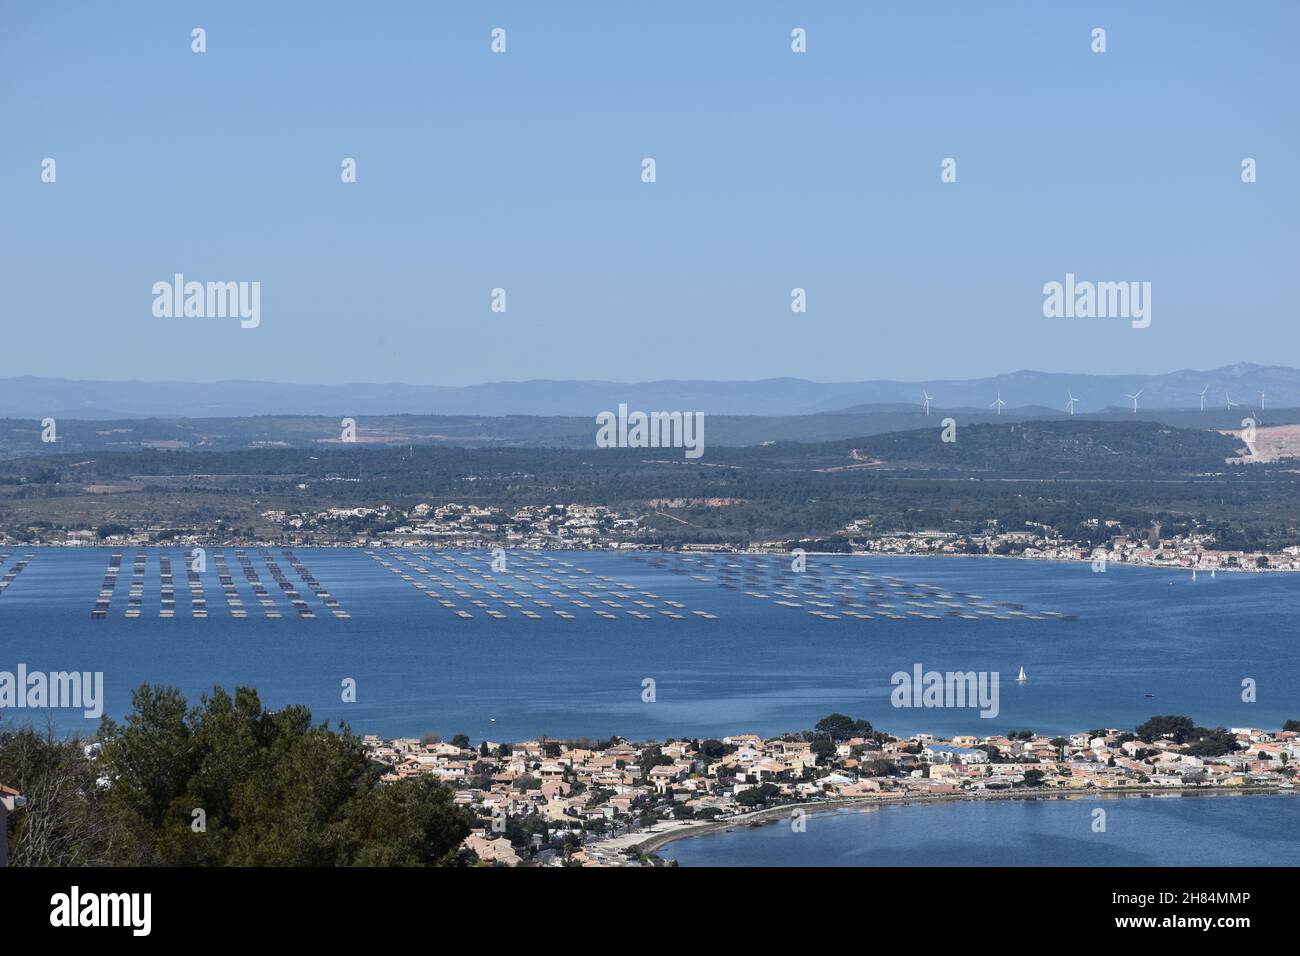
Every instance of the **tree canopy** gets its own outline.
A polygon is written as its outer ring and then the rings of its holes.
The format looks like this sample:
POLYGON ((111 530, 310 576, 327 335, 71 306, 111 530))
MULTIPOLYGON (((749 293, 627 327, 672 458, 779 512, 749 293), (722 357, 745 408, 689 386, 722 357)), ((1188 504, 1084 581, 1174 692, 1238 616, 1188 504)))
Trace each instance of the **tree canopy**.
POLYGON ((381 784, 382 767, 367 760, 360 739, 345 726, 315 725, 307 708, 264 709, 255 690, 241 687, 232 694, 219 687, 192 707, 176 689, 145 684, 134 692, 131 711, 121 725, 106 717, 99 730, 100 753, 87 756, 82 740, 60 741, 25 730, 0 737, 0 772, 30 794, 47 794, 51 765, 74 782, 58 790, 58 803, 44 812, 15 814, 14 861, 49 864, 309 866, 362 865, 411 866, 457 863, 457 848, 470 829, 470 817, 453 802, 451 790, 428 777, 381 784), (83 851, 75 838, 24 847, 54 820, 66 817, 96 835, 83 851))

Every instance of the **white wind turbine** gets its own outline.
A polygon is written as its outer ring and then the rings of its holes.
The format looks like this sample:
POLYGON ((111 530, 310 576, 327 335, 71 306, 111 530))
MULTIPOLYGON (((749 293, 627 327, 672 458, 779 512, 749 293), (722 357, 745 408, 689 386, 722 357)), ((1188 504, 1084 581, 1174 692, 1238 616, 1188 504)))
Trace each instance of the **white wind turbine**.
POLYGON ((1140 390, 1134 394, 1125 394, 1125 397, 1131 399, 1133 402, 1133 413, 1136 414, 1137 410, 1137 400, 1144 390, 1140 390))
POLYGON ((1075 406, 1078 400, 1073 396, 1071 391, 1067 390, 1067 393, 1069 397, 1066 409, 1071 416, 1075 414, 1075 406))
POLYGON ((1200 410, 1203 412, 1205 409, 1205 397, 1209 387, 1211 386, 1207 385, 1200 391, 1200 410))
POLYGON ((1261 413, 1264 410, 1265 392, 1264 390, 1260 390, 1259 394, 1260 398, 1260 409, 1261 413))
POLYGON ((1225 392, 1226 409, 1230 411, 1232 408, 1237 407, 1239 403, 1232 401, 1228 392, 1225 392))
POLYGON ((924 412, 927 417, 929 415, 930 403, 933 397, 928 395, 927 391, 923 389, 923 400, 924 412))
POLYGON ((997 409, 997 415, 1001 416, 1001 412, 1006 403, 1000 398, 1000 390, 998 390, 996 401, 989 406, 997 409))

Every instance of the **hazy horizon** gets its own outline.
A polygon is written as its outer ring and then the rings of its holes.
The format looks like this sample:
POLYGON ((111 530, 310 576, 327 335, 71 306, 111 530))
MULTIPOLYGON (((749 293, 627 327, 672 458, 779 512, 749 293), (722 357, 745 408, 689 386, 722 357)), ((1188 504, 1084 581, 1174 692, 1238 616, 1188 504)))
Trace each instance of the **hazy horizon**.
POLYGON ((820 385, 850 385, 874 382, 893 382, 920 386, 939 381, 969 382, 1001 378, 1025 373, 1052 376, 1098 377, 1157 377, 1185 373, 1206 374, 1242 366, 1300 372, 1300 367, 1273 362, 1240 360, 1201 368, 1180 367, 1163 370, 1143 370, 1083 371, 1033 367, 1005 369, 984 374, 947 378, 936 376, 909 379, 880 376, 851 379, 821 379, 813 377, 780 374, 760 377, 713 378, 681 378, 659 376, 636 380, 617 379, 594 376, 578 377, 539 377, 476 381, 457 384, 411 381, 397 379, 381 380, 356 379, 335 381, 297 380, 290 377, 262 378, 229 377, 225 378, 173 378, 161 377, 95 378, 60 375, 0 374, 0 380, 31 378, 74 383, 163 385, 168 384, 217 385, 232 383, 330 388, 345 388, 351 386, 397 386, 457 389, 537 383, 635 385, 681 382, 704 382, 714 384, 754 384, 779 381, 797 381, 820 385))

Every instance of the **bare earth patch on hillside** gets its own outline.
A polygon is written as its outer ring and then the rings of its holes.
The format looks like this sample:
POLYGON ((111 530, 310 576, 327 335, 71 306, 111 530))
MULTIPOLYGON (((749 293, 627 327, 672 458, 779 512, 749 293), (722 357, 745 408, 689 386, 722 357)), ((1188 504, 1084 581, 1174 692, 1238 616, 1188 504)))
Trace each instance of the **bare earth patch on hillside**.
MULTIPOLYGON (((1256 431, 1253 454, 1249 453, 1243 443, 1241 463, 1269 463, 1292 458, 1300 458, 1300 425, 1291 424, 1278 426, 1258 427, 1256 431)), ((1242 439, 1242 430, 1223 431, 1221 434, 1242 439)))

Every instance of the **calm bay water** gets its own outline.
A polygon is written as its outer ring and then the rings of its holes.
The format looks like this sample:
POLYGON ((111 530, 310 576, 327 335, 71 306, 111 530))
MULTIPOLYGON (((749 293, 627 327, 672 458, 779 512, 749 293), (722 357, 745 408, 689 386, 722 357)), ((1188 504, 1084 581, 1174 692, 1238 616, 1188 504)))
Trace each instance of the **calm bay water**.
MULTIPOLYGON (((1153 714, 1184 713, 1207 725, 1275 727, 1300 715, 1300 655, 1295 652, 1300 575, 1222 575, 1192 583, 1188 573, 1113 567, 1096 575, 1087 566, 978 559, 810 557, 808 577, 790 577, 788 558, 686 558, 601 552, 508 554, 508 574, 491 576, 488 552, 437 552, 384 559, 473 616, 464 620, 360 550, 298 548, 295 554, 352 617, 337 620, 306 587, 277 548, 268 552, 318 615, 314 620, 298 619, 255 548, 247 553, 283 617, 266 620, 231 549, 211 549, 203 581, 210 617, 192 618, 182 550, 147 549, 140 618, 125 619, 135 549, 127 548, 107 619, 89 617, 111 553, 106 549, 41 549, 0 598, 0 669, 104 671, 108 712, 118 717, 128 709, 131 690, 144 681, 174 685, 193 698, 214 685, 255 685, 267 705, 306 704, 318 719, 345 720, 358 732, 397 735, 468 733, 474 740, 619 734, 635 739, 797 731, 835 710, 866 719, 892 733, 1068 732, 1103 726, 1132 727, 1153 714), (929 669, 1001 672, 1001 714, 981 720, 974 710, 894 709, 889 675, 918 663, 929 669), (222 550, 249 619, 234 620, 217 581, 214 558, 222 550), (168 553, 175 569, 176 617, 159 618, 159 557, 168 553), (860 595, 875 595, 870 613, 928 614, 938 619, 856 620, 842 614, 860 595), (985 604, 1007 620, 950 617, 947 597, 967 612, 985 604), (409 562, 486 605, 481 609, 408 567, 409 562), (1258 703, 1241 702, 1241 680, 1258 681, 1258 703), (357 702, 342 702, 341 683, 356 680, 357 702), (642 702, 644 679, 655 680, 656 702, 642 702), (777 589, 786 589, 799 608, 776 605, 777 589), (1014 617, 1045 611, 1078 616, 1074 619, 1014 617), (814 617, 818 602, 839 620, 814 617), (1012 679, 1022 665, 1030 678, 1022 685, 1012 679)), ((58 711, 55 720, 68 731, 94 729, 78 712, 58 711)), ((10 547, 6 571, 27 551, 10 547)))
POLYGON ((968 802, 880 807, 867 810, 844 810, 806 816, 806 832, 796 833, 786 821, 687 838, 665 845, 658 854, 683 866, 1300 866, 1300 796, 1198 796, 1194 797, 1140 797, 968 802), (1093 810, 1105 809, 1106 832, 1093 832, 1093 810))

